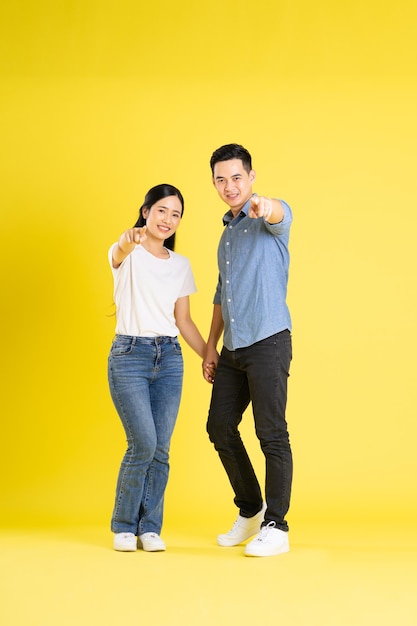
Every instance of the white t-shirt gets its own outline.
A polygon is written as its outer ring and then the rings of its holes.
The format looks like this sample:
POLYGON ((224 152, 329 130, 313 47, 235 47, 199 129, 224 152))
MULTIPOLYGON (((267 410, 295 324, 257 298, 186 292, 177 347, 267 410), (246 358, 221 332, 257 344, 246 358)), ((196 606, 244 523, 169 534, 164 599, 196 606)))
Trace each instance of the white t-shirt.
POLYGON ((116 333, 125 335, 150 337, 157 336, 169 336, 174 337, 180 334, 175 322, 174 311, 175 302, 178 298, 189 295, 197 291, 189 260, 185 257, 169 250, 169 259, 161 259, 154 256, 139 245, 128 255, 116 270, 112 265, 112 254, 115 243, 110 248, 108 256, 114 279, 114 299, 116 307, 116 333))

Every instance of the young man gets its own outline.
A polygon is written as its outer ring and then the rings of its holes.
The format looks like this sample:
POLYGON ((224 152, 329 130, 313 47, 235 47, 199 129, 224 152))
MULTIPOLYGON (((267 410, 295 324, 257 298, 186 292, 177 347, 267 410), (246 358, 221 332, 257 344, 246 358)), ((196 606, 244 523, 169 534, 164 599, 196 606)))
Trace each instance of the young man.
POLYGON ((270 556, 289 551, 288 527, 285 517, 289 508, 292 478, 292 455, 286 421, 287 381, 292 354, 291 339, 291 321, 286 301, 289 262, 288 241, 292 218, 291 209, 285 202, 251 193, 255 176, 249 152, 238 144, 228 144, 217 149, 211 157, 212 181, 219 195, 229 208, 223 219, 225 228, 218 247, 219 280, 214 298, 213 317, 203 367, 203 375, 213 386, 207 429, 210 439, 219 455, 235 494, 234 501, 240 512, 229 533, 218 535, 219 546, 235 546, 256 535, 245 547, 245 556, 270 556), (260 486, 238 430, 242 415, 251 401, 256 433, 266 460, 265 505, 262 496, 260 486), (219 358, 216 347, 223 330, 223 347, 219 358))

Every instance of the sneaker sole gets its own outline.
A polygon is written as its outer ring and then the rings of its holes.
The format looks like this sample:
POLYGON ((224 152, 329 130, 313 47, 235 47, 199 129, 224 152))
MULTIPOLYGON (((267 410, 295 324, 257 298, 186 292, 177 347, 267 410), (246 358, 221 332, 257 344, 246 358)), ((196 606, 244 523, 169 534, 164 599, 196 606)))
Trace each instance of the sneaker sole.
POLYGON ((239 545, 246 541, 252 537, 259 533, 260 527, 258 527, 249 534, 242 538, 238 541, 229 541, 226 539, 222 539, 218 535, 217 541, 218 545, 222 547, 234 547, 239 545))
POLYGON ((116 551, 127 552, 135 552, 137 551, 137 547, 124 547, 114 546, 114 550, 116 551))
POLYGON ((288 545, 284 547, 267 553, 256 553, 256 551, 252 552, 248 551, 245 550, 244 555, 250 557, 263 557, 274 556, 286 553, 288 553, 290 549, 288 545))

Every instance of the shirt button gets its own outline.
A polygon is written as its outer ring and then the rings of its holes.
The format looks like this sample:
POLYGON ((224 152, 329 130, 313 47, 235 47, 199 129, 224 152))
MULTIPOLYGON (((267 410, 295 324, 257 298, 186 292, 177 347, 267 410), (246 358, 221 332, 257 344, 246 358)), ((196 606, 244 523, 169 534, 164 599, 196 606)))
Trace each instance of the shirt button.
POLYGON ((226 242, 226 245, 229 246, 230 244, 230 242, 226 242))
POLYGON ((228 302, 231 302, 231 298, 230 299, 229 297, 228 302))
POLYGON ((235 321, 233 317, 231 320, 232 323, 235 321))

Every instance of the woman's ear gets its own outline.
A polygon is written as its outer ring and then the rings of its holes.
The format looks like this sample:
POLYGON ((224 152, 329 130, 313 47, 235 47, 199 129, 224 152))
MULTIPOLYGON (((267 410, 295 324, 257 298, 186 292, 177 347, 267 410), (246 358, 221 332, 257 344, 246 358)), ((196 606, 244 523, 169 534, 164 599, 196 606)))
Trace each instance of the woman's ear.
POLYGON ((149 209, 145 207, 143 207, 142 210, 142 217, 146 220, 149 214, 149 209))

